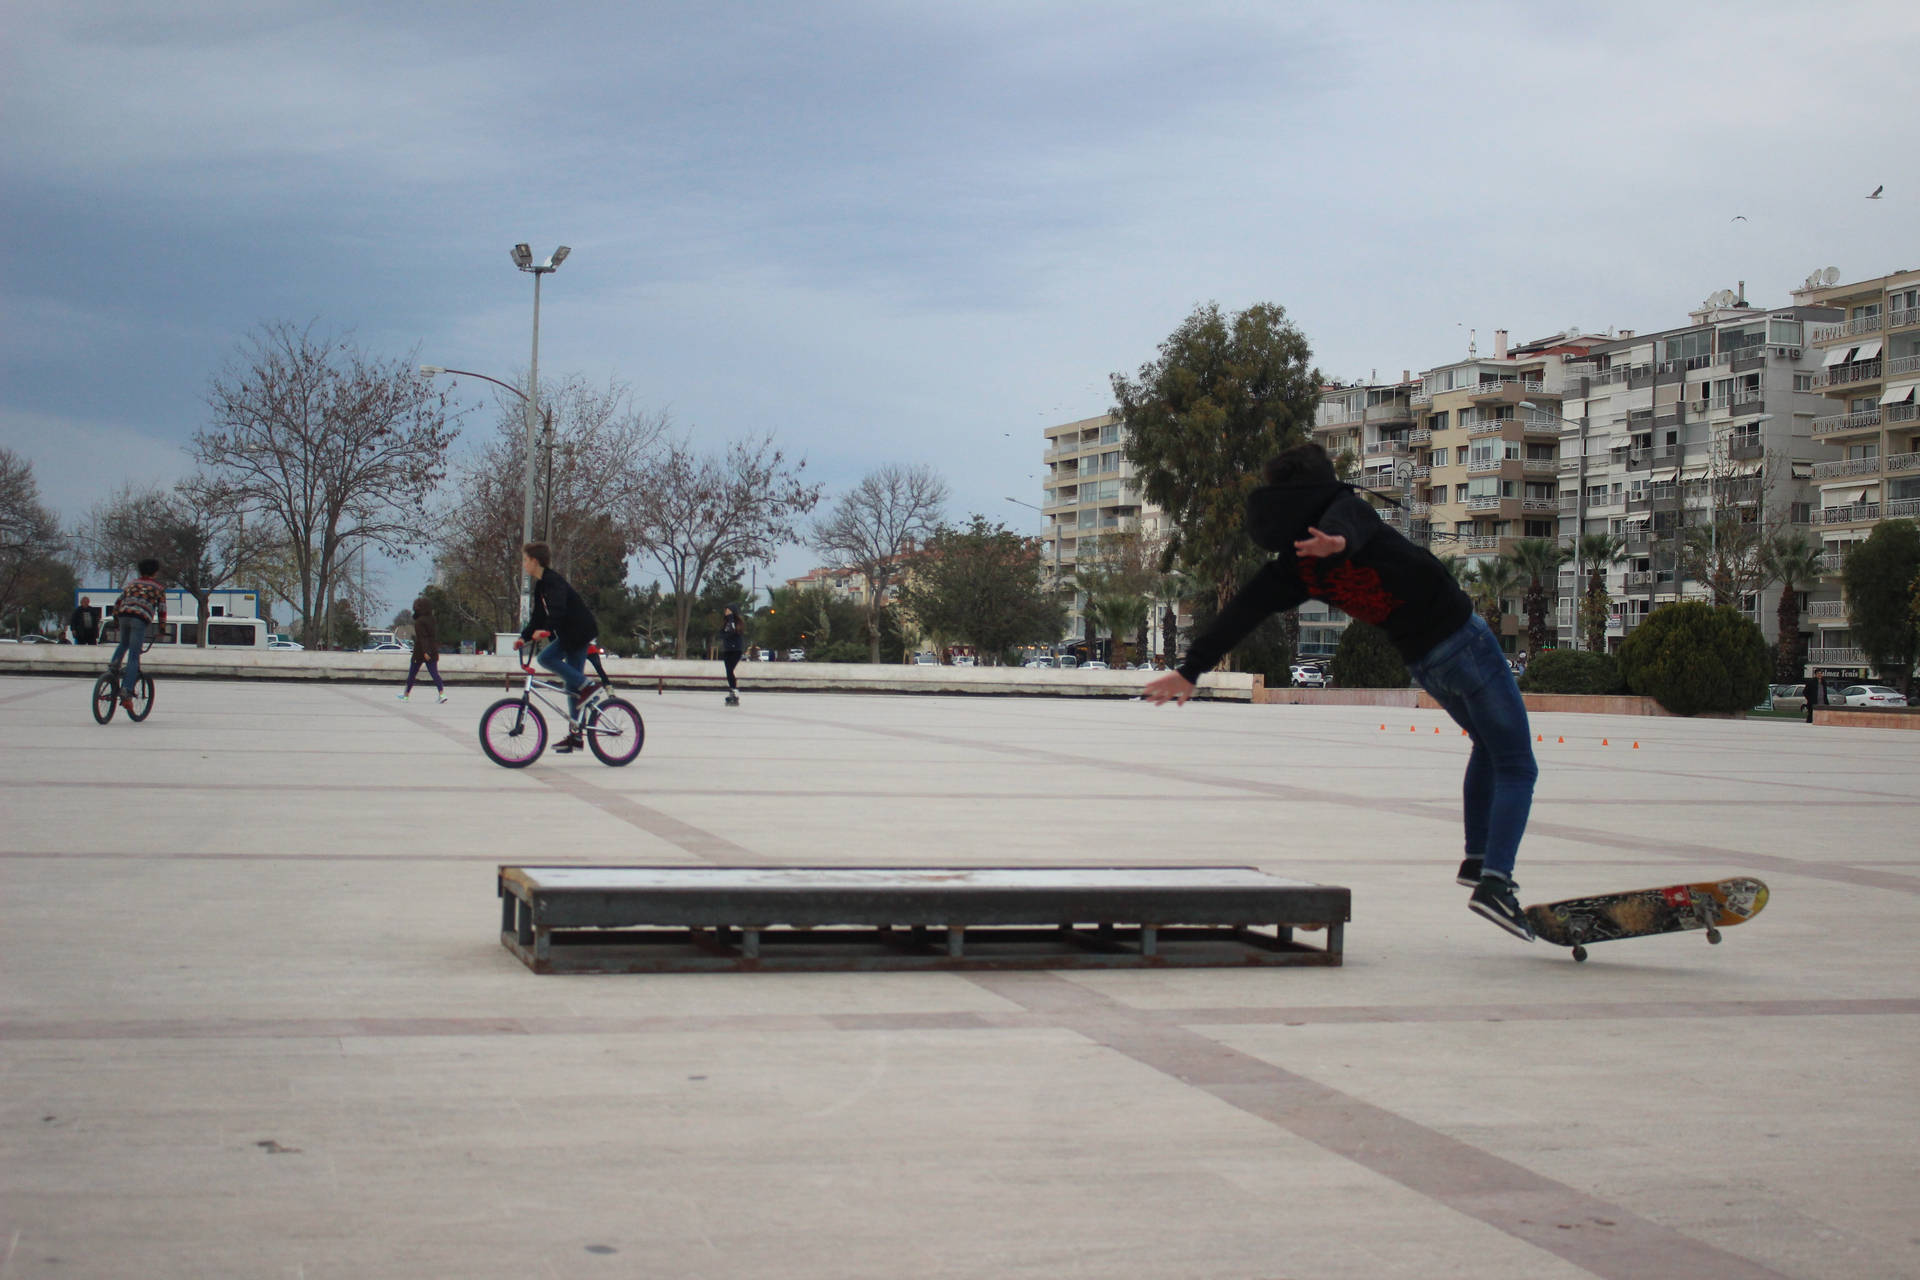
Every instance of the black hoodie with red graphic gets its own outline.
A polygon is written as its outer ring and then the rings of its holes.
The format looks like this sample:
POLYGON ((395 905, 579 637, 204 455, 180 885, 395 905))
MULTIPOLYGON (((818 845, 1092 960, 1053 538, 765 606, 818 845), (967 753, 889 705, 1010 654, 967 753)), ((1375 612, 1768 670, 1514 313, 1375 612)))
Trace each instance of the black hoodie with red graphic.
POLYGON ((1192 683, 1216 664, 1267 617, 1297 607, 1309 599, 1323 600, 1362 621, 1381 627, 1406 661, 1416 661, 1468 622, 1474 612, 1470 599, 1436 557, 1383 523, 1375 509, 1344 484, 1270 486, 1254 490, 1248 501, 1248 527, 1255 543, 1278 554, 1239 590, 1207 631, 1195 640, 1178 671, 1192 683), (1293 541, 1306 538, 1311 527, 1347 539, 1343 553, 1326 558, 1300 557, 1293 549, 1293 541))

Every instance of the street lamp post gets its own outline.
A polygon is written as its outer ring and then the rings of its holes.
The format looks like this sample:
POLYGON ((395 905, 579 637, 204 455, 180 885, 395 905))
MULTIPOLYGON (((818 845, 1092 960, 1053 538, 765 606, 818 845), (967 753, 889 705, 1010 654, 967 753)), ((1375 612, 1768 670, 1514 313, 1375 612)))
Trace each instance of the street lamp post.
MULTIPOLYGON (((539 394, 538 373, 540 294, 542 276, 556 270, 571 252, 568 246, 560 245, 545 263, 535 263, 529 245, 520 242, 511 251, 512 260, 520 270, 534 275, 535 281, 529 390, 526 401, 526 451, 524 473, 523 544, 533 541, 533 512, 535 476, 534 458, 536 429, 539 419, 538 398, 539 394)), ((520 623, 526 627, 531 615, 531 580, 522 576, 520 623)))
MULTIPOLYGON (((541 409, 542 426, 539 449, 544 456, 545 479, 544 492, 543 540, 551 541, 552 531, 552 458, 554 439, 551 406, 541 409)), ((500 379, 476 372, 431 365, 421 365, 418 372, 426 378, 441 375, 473 378, 488 382, 516 396, 530 409, 532 402, 527 393, 515 386, 500 379)), ((526 527, 524 541, 531 541, 529 518, 526 527)), ((517 555, 514 561, 516 574, 519 561, 517 555)))
MULTIPOLYGON (((1061 534, 1056 522, 1056 527, 1051 540, 1053 565, 1051 585, 1056 593, 1060 590, 1061 582, 1060 555, 1061 534)), ((1034 510, 1045 516, 1044 508, 1008 496, 1005 501, 1034 510)))

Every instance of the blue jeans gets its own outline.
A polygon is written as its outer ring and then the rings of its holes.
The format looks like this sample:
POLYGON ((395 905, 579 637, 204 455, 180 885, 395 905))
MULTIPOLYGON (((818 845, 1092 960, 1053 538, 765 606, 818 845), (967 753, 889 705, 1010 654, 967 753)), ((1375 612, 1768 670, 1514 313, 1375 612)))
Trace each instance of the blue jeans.
POLYGON ((149 622, 129 615, 123 615, 118 619, 119 631, 119 642, 110 661, 110 666, 118 665, 125 659, 122 683, 124 693, 131 697, 136 689, 139 672, 139 662, 149 622))
POLYGON ((1416 680, 1470 736, 1472 747, 1464 782, 1465 853, 1483 859, 1483 870, 1511 878, 1517 853, 1528 820, 1537 772, 1525 704, 1499 644, 1484 619, 1478 615, 1408 667, 1416 680))
POLYGON ((556 638, 546 646, 537 657, 537 664, 561 678, 568 692, 569 710, 570 717, 577 712, 577 693, 585 679, 584 669, 588 646, 582 645, 576 648, 565 648, 556 638))

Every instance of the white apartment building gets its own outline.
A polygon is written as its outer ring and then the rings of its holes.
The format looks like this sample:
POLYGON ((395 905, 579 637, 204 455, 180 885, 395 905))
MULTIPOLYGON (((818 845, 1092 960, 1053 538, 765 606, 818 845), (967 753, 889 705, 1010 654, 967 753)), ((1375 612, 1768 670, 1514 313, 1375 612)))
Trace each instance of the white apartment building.
MULTIPOLYGON (((1815 436, 1814 421, 1826 405, 1815 384, 1823 368, 1808 331, 1839 316, 1823 307, 1755 308, 1746 302, 1742 292, 1722 291, 1702 304, 1683 326, 1643 336, 1630 331, 1592 348, 1587 362, 1567 365, 1559 454, 1559 531, 1569 547, 1581 533, 1611 532, 1624 538, 1628 558, 1607 574, 1613 610, 1606 633, 1609 651, 1660 603, 1711 599, 1710 587, 1687 576, 1679 554, 1687 528, 1709 522, 1715 486, 1749 518, 1785 527, 1810 521, 1812 465, 1835 456, 1832 447, 1815 436)), ((1560 645, 1576 646, 1576 600, 1584 589, 1571 562, 1562 570, 1556 620, 1560 645)), ((1776 642, 1778 586, 1739 604, 1776 642)))
MULTIPOLYGON (((1042 560, 1057 580, 1070 581, 1075 567, 1093 554, 1101 538, 1118 531, 1136 529, 1150 539, 1166 532, 1165 514, 1140 492, 1134 467, 1124 456, 1123 428, 1115 414, 1104 414, 1045 428, 1045 474, 1041 507, 1046 520, 1042 535, 1042 560)), ((1074 592, 1065 641, 1094 640, 1085 617, 1086 594, 1074 592)), ((1155 652, 1161 651, 1159 609, 1150 625, 1150 644, 1155 652)))
POLYGON ((1847 553, 1883 519, 1920 518, 1920 374, 1920 271, 1908 270, 1852 283, 1838 283, 1839 271, 1830 268, 1813 274, 1794 296, 1796 301, 1833 309, 1828 322, 1810 325, 1808 337, 1819 367, 1812 384, 1823 405, 1811 425, 1816 439, 1830 447, 1830 456, 1813 466, 1815 530, 1824 544, 1827 591, 1810 605, 1817 634, 1809 649, 1808 664, 1834 673, 1867 674, 1867 664, 1849 629, 1848 605, 1838 594, 1839 575, 1847 553))

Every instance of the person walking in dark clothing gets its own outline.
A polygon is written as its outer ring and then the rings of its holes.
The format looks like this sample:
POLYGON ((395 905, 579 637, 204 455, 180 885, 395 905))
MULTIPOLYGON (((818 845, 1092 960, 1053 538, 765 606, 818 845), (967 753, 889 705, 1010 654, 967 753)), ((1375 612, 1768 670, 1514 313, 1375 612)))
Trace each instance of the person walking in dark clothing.
POLYGON ((1337 477, 1327 452, 1315 443, 1286 449, 1266 465, 1263 485, 1249 493, 1246 530, 1256 545, 1276 555, 1229 602, 1206 633, 1196 639, 1180 669, 1147 683, 1143 696, 1155 705, 1190 697, 1199 679, 1267 617, 1317 598, 1385 631, 1416 679, 1473 741, 1464 781, 1465 856, 1456 881, 1473 887, 1469 909, 1526 941, 1535 936, 1514 894, 1513 868, 1528 820, 1537 771, 1523 698, 1496 637, 1444 565, 1382 522, 1376 510, 1337 477))
POLYGON ((721 626, 720 649, 728 686, 726 705, 733 706, 739 705, 736 669, 743 656, 744 648, 744 629, 741 617, 733 606, 727 606, 724 610, 721 626))
POLYGON ((431 602, 423 596, 413 601, 412 612, 414 631, 412 655, 405 689, 396 697, 404 702, 408 699, 420 669, 424 665, 434 682, 439 703, 447 703, 448 697, 437 666, 439 654, 436 622, 431 602))
POLYGON ((90 597, 83 596, 70 617, 69 624, 75 645, 94 645, 98 643, 100 628, 100 612, 90 606, 90 597))
POLYGON ((1817 670, 1805 687, 1805 719, 1808 724, 1813 724, 1815 706, 1827 704, 1826 696, 1824 672, 1817 670))

